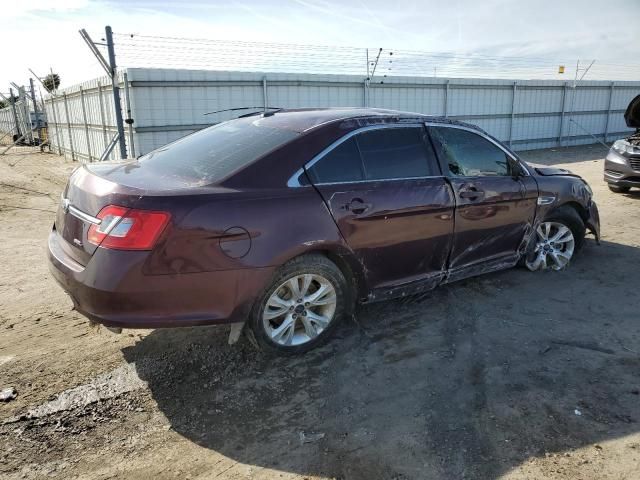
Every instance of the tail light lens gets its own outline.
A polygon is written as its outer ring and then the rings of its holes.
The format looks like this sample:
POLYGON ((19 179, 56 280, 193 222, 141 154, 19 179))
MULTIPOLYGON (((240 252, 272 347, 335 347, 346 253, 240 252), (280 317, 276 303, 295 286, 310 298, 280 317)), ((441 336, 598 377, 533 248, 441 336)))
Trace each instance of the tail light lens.
POLYGON ((170 214, 166 212, 152 211, 131 209, 119 206, 110 205, 103 208, 97 216, 102 222, 98 225, 91 225, 88 232, 88 241, 103 248, 129 250, 151 250, 170 219, 170 214))

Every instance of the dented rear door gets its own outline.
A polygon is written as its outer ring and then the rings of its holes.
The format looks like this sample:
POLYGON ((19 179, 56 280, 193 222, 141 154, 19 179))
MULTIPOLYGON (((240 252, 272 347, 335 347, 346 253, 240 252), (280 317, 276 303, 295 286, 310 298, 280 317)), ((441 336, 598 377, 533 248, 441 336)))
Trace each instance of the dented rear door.
POLYGON ((430 144, 424 144, 424 127, 403 126, 401 131, 390 131, 392 127, 368 129, 342 141, 340 145, 332 148, 309 169, 309 176, 328 206, 343 237, 363 265, 371 289, 383 289, 413 282, 436 283, 443 277, 452 240, 454 199, 450 185, 441 174, 430 144))

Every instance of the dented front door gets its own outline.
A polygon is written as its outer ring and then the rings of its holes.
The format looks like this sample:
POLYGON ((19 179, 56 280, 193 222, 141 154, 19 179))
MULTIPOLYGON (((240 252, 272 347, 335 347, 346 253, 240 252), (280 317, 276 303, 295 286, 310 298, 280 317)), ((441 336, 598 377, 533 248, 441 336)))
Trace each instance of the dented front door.
POLYGON ((477 177, 451 178, 457 204, 455 216, 455 232, 449 267, 453 270, 470 267, 481 262, 506 261, 515 257, 525 234, 530 226, 535 213, 537 194, 536 184, 532 177, 495 177, 477 177))
POLYGON ((451 183, 456 201, 454 238, 449 263, 449 280, 460 278, 499 268, 517 260, 519 248, 534 218, 538 193, 537 184, 515 157, 494 140, 477 130, 455 125, 437 126, 428 128, 442 167, 451 183))

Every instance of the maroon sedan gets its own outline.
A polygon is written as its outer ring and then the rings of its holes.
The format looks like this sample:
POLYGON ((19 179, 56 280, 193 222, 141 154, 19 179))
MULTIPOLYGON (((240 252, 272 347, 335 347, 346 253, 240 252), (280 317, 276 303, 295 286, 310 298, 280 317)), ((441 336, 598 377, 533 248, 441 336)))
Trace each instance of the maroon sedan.
POLYGON ((563 169, 529 167, 508 148, 475 126, 440 118, 376 109, 313 109, 252 114, 199 131, 130 162, 82 165, 70 177, 48 242, 50 266, 55 277, 72 298, 77 310, 92 320, 113 328, 149 328, 234 323, 236 334, 246 322, 245 332, 262 348, 283 353, 301 353, 323 342, 356 304, 412 294, 452 281, 523 264, 533 269, 563 269, 582 245, 587 228, 599 238, 599 215, 587 182, 563 169))

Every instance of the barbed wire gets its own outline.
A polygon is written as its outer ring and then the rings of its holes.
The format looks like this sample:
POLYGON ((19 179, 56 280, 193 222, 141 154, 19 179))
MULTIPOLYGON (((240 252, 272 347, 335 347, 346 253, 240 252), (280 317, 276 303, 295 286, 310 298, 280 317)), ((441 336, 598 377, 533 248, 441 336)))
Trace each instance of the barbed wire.
MULTIPOLYGON (((576 70, 576 59, 517 56, 501 56, 477 53, 434 52, 426 51, 379 48, 359 48, 346 46, 309 45, 285 43, 260 42, 114 33, 116 53, 119 67, 162 68, 303 73, 344 74, 367 76, 375 68, 374 82, 383 82, 386 76, 487 78, 518 79, 554 79, 573 81, 576 70), (559 66, 564 66, 565 74, 559 73, 559 66)), ((584 80, 640 80, 640 64, 631 64, 595 61, 584 80)), ((579 60, 579 67, 582 71, 592 60, 579 60)))

